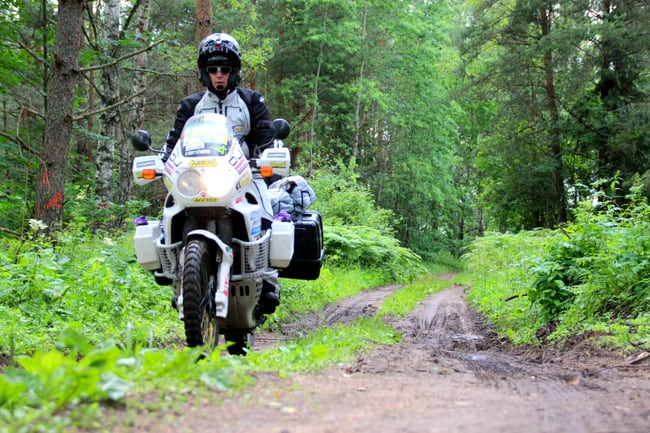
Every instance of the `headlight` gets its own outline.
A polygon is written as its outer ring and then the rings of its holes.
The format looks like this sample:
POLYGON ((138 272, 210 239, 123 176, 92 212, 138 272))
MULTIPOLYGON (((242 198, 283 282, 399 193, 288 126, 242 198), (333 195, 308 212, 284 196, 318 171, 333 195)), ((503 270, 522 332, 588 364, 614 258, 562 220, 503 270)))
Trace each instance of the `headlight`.
POLYGON ((231 191, 232 187, 231 178, 226 174, 228 173, 221 170, 210 170, 204 174, 205 187, 208 195, 212 197, 220 198, 225 196, 231 191))
POLYGON ((200 175, 197 171, 193 170, 187 170, 180 174, 178 179, 177 184, 178 189, 181 194, 188 197, 192 197, 199 193, 202 189, 203 183, 200 175))

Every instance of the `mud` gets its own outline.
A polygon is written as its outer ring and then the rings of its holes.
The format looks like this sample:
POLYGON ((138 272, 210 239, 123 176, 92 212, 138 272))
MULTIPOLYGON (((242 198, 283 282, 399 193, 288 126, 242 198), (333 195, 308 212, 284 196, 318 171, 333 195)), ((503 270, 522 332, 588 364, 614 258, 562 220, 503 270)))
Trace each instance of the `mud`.
MULTIPOLYGON (((598 350, 585 339, 563 350, 514 350, 498 339, 479 315, 466 305, 463 287, 452 287, 430 297, 405 319, 392 323, 404 336, 399 344, 383 346, 364 354, 352 363, 332 367, 320 374, 304 374, 282 378, 269 374, 259 376, 257 384, 242 395, 223 399, 222 395, 215 395, 215 401, 192 401, 181 403, 165 416, 138 417, 130 428, 121 431, 153 432, 330 433, 367 432, 379 433, 408 432, 519 433, 523 432, 584 433, 646 433, 650 431, 650 363, 642 357, 627 359, 617 353, 598 350)), ((361 316, 374 314, 386 297, 400 287, 388 286, 345 301, 258 338, 258 350, 285 338, 322 326, 349 321, 361 316)))

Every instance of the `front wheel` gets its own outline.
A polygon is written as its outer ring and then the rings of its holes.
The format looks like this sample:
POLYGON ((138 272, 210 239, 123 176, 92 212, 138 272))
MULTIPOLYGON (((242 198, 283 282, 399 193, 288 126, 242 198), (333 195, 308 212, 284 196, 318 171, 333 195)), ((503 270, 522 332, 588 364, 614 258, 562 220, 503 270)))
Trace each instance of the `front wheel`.
POLYGON ((214 297, 216 289, 215 263, 211 259, 207 241, 200 239, 193 239, 188 242, 185 248, 185 253, 182 285, 183 289, 183 305, 186 340, 189 347, 209 345, 212 350, 218 344, 219 330, 215 312, 214 297))

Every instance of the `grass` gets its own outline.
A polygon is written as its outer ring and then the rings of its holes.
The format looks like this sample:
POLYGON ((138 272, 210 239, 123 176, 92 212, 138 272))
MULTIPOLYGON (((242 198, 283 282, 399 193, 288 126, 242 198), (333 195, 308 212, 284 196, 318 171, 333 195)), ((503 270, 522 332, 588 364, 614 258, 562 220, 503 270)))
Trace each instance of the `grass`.
MULTIPOLYGON (((169 405, 167 395, 174 395, 174 402, 187 396, 215 392, 236 392, 252 383, 256 371, 272 371, 281 374, 316 371, 330 365, 351 360, 358 353, 380 344, 393 344, 400 336, 380 317, 385 314, 402 315, 433 291, 427 285, 439 286, 441 282, 423 278, 414 281, 390 300, 379 315, 317 330, 304 337, 263 352, 254 352, 245 358, 222 356, 219 350, 197 363, 201 349, 174 348, 174 343, 183 335, 182 324, 169 306, 169 288, 152 284, 150 276, 134 262, 130 236, 120 238, 69 235, 54 246, 37 239, 29 245, 10 244, 0 255, 5 278, 0 289, 0 351, 14 363, 5 367, 0 377, 0 433, 41 431, 62 432, 86 428, 103 428, 98 424, 104 403, 118 403, 129 410, 161 410, 169 405)), ((324 308, 327 304, 394 281, 390 275, 378 269, 334 268, 323 266, 320 279, 313 281, 283 280, 282 305, 267 323, 270 328, 281 321, 324 308)))
POLYGON ((429 296, 444 288, 448 287, 452 283, 448 280, 444 280, 433 274, 424 274, 419 277, 412 283, 390 295, 383 303, 378 313, 379 317, 390 315, 399 318, 403 317, 417 307, 419 303, 426 299, 429 296))
POLYGON ((631 204, 630 209, 591 213, 579 213, 576 222, 560 230, 544 230, 511 234, 492 233, 473 242, 471 251, 465 258, 468 271, 456 277, 472 287, 468 298, 494 325, 497 332, 519 345, 564 344, 573 336, 587 333, 602 336, 594 342, 625 351, 636 351, 650 348, 650 234, 649 207, 643 202, 631 204), (538 330, 551 322, 553 330, 541 340, 536 335, 538 330))
POLYGON ((484 237, 476 240, 472 245, 471 252, 466 255, 467 271, 457 276, 456 280, 471 287, 467 300, 472 304, 493 323, 497 332, 507 337, 516 344, 535 344, 535 331, 542 325, 531 306, 526 294, 533 280, 530 269, 540 257, 548 233, 543 231, 514 234, 503 234, 491 233, 484 237))
POLYGON ((336 324, 332 326, 319 329, 306 337, 287 342, 273 349, 253 353, 246 357, 246 362, 253 370, 270 371, 278 372, 282 375, 290 373, 318 371, 330 365, 349 361, 360 352, 381 344, 392 344, 399 339, 394 329, 377 317, 359 319, 348 325, 336 324))

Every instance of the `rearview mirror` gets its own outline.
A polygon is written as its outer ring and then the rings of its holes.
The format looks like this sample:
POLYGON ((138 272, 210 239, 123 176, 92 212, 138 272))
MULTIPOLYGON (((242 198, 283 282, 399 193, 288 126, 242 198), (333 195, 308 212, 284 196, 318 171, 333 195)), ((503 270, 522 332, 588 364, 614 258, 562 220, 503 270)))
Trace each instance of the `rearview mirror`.
POLYGON ((151 137, 147 130, 138 130, 131 138, 132 145, 139 151, 145 151, 151 149, 151 137))
POLYGON ((289 135, 290 131, 290 125, 285 119, 279 118, 274 120, 273 121, 273 126, 275 133, 275 138, 280 140, 284 139, 289 135))

